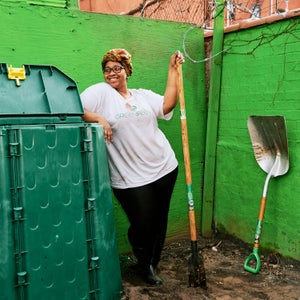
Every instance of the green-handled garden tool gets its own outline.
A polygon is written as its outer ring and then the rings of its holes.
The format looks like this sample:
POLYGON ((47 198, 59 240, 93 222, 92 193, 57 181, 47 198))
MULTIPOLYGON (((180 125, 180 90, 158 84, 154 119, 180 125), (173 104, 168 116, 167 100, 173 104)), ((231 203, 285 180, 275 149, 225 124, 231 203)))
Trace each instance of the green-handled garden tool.
POLYGON ((197 239, 195 219, 194 205, 192 187, 192 179, 190 163, 190 156, 189 147, 187 126, 186 121, 186 116, 184 95, 182 73, 182 66, 178 64, 179 76, 179 83, 178 81, 180 108, 181 127, 182 133, 182 140, 186 181, 188 203, 189 213, 190 233, 191 239, 191 246, 192 254, 188 261, 189 277, 189 285, 195 287, 199 286, 205 289, 207 288, 206 281, 206 277, 203 259, 199 253, 197 248, 197 239))
POLYGON ((260 271, 261 263, 259 253, 260 238, 262 230, 262 226, 266 204, 268 185, 271 178, 283 175, 288 171, 289 167, 288 144, 287 140, 285 120, 283 116, 250 116, 248 119, 248 127, 256 160, 259 165, 267 174, 264 185, 258 218, 253 249, 251 254, 247 258, 244 264, 244 269, 251 273, 256 274, 260 271))

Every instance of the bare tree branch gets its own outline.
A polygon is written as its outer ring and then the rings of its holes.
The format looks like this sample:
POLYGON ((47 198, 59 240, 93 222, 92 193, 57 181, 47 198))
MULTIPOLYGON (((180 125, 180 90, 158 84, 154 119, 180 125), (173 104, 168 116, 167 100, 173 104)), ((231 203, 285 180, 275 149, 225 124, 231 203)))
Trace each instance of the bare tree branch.
POLYGON ((146 1, 148 0, 143 0, 139 5, 138 7, 133 9, 126 13, 122 13, 122 15, 133 15, 139 12, 141 12, 142 15, 143 13, 143 12, 146 8, 159 2, 163 2, 167 0, 152 0, 146 1))

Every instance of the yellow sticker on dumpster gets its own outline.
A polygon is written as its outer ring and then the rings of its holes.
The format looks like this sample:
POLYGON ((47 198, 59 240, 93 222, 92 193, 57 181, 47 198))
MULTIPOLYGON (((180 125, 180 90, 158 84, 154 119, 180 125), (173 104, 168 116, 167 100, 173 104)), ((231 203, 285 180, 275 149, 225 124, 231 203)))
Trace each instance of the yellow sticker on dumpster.
POLYGON ((26 80, 25 69, 24 65, 22 68, 15 68, 10 65, 9 69, 8 70, 8 79, 11 79, 16 81, 16 85, 19 86, 20 86, 20 80, 26 80))

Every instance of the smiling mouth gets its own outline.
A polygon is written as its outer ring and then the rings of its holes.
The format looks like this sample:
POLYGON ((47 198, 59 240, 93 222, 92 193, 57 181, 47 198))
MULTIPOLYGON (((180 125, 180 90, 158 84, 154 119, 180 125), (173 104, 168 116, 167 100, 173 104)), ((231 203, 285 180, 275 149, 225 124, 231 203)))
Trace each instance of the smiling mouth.
POLYGON ((113 78, 108 78, 109 83, 110 82, 113 82, 118 81, 119 78, 117 77, 111 77, 113 78))

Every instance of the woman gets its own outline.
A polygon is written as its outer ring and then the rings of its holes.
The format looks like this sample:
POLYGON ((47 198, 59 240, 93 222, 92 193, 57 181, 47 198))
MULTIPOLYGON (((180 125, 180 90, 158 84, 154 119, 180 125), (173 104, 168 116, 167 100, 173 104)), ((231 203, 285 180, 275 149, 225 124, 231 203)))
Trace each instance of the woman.
POLYGON ((184 63, 184 58, 179 51, 171 56, 169 64, 168 77, 164 97, 151 91, 143 89, 128 89, 127 84, 128 77, 132 75, 131 55, 124 49, 112 49, 103 56, 102 66, 105 82, 96 84, 86 89, 81 95, 84 111, 83 119, 87 122, 97 122, 103 126, 107 149, 112 188, 115 196, 120 203, 126 214, 130 223, 128 231, 128 238, 146 282, 156 286, 163 283, 156 273, 156 269, 159 262, 166 234, 169 208, 171 197, 178 173, 178 164, 174 152, 165 136, 158 127, 157 118, 169 120, 178 101, 178 63, 184 63))

